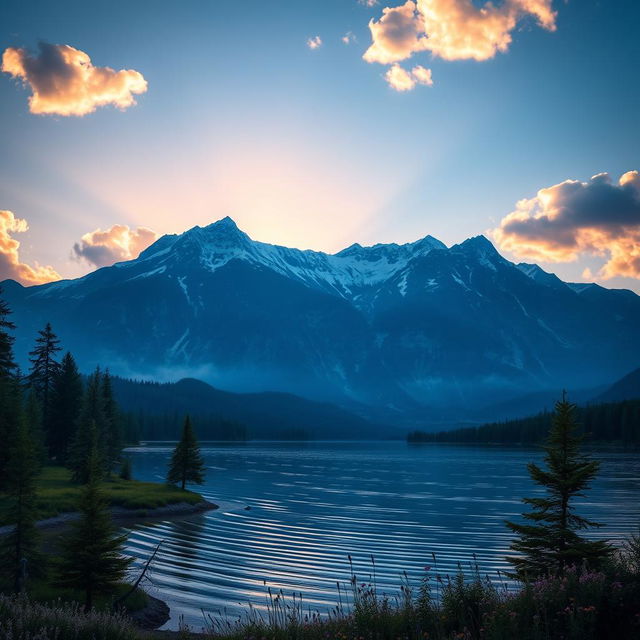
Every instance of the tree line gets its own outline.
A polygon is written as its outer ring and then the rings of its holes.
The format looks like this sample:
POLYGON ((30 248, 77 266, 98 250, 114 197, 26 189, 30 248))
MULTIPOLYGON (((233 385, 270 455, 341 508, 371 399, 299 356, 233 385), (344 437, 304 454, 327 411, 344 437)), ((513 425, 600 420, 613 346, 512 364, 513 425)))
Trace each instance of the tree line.
MULTIPOLYGON (((49 323, 38 333, 33 350, 29 354, 29 372, 23 375, 15 360, 13 350, 15 325, 11 320, 9 307, 0 296, 0 493, 8 497, 8 521, 12 524, 8 534, 0 537, 0 577, 8 579, 16 592, 26 592, 27 580, 46 577, 55 586, 82 590, 86 609, 92 608, 96 594, 110 592, 121 582, 131 561, 121 554, 125 538, 116 532, 102 487, 103 482, 112 478, 116 468, 122 463, 120 477, 131 480, 130 459, 122 460, 123 432, 126 421, 116 402, 109 373, 98 368, 84 381, 70 352, 60 358, 60 342, 49 323), (41 551, 37 525, 37 478, 45 463, 67 466, 74 482, 83 485, 77 507, 80 516, 62 540, 60 554, 49 563, 41 551)), ((182 435, 169 464, 167 483, 180 485, 184 491, 187 482, 203 484, 204 465, 189 417, 184 422, 182 435)))
MULTIPOLYGON (((422 431, 411 432, 407 437, 408 442, 479 443, 529 444, 543 442, 552 425, 553 413, 544 411, 530 417, 495 422, 473 427, 466 427, 453 430, 430 433, 422 431)), ((634 445, 640 444, 640 399, 610 403, 596 404, 576 407, 575 412, 580 431, 592 441, 599 442, 615 442, 634 445)))

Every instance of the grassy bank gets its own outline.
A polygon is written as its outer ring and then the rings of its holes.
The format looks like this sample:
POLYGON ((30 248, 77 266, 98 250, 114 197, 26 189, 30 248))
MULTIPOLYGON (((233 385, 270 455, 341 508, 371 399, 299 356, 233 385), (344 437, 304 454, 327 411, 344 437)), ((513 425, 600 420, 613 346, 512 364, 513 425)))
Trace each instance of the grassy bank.
MULTIPOLYGON (((141 482, 134 480, 125 480, 114 478, 103 482, 103 490, 111 505, 135 511, 151 510, 173 504, 181 503, 198 504, 204 500, 200 494, 160 483, 141 482)), ((79 497, 82 487, 71 482, 69 471, 64 467, 44 467, 37 481, 37 518, 41 520, 63 514, 76 511, 79 497)), ((0 526, 10 524, 7 517, 9 499, 0 492, 0 526)))
MULTIPOLYGON (((558 640, 634 640, 640 637, 640 571, 638 565, 620 557, 600 572, 576 567, 567 569, 563 576, 552 576, 525 583, 516 590, 472 572, 468 575, 440 576, 427 567, 420 584, 410 584, 405 577, 395 595, 380 594, 373 578, 352 576, 351 583, 341 588, 336 606, 329 612, 313 612, 299 596, 286 597, 281 593, 268 593, 265 613, 250 609, 243 620, 232 622, 213 618, 203 619, 204 629, 182 628, 176 637, 190 640, 197 631, 204 640, 558 640)), ((54 607, 48 615, 41 605, 28 607, 18 601, 0 598, 0 639, 32 636, 2 636, 3 624, 11 628, 12 617, 21 616, 23 629, 37 630, 46 626, 46 632, 37 637, 41 640, 70 640, 82 637, 93 637, 108 640, 161 640, 169 636, 161 632, 138 632, 121 617, 105 618, 98 612, 85 614, 69 605, 54 607), (81 627, 85 635, 78 635, 81 627)))

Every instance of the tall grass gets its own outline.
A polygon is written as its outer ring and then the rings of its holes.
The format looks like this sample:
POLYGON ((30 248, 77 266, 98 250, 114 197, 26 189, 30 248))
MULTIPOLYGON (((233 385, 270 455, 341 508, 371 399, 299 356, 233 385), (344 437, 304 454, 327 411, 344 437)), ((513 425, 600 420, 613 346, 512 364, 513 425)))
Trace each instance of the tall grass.
POLYGON ((59 603, 51 605, 45 605, 31 601, 24 597, 0 595, 0 640, 137 640, 139 634, 123 614, 93 611, 86 613, 78 603, 59 603))
POLYGON ((372 573, 367 580, 360 580, 353 571, 350 557, 351 575, 348 585, 337 584, 337 604, 323 615, 306 607, 301 593, 286 597, 284 593, 267 590, 266 608, 262 611, 253 607, 241 618, 231 622, 223 616, 205 615, 205 635, 230 640, 563 640, 637 640, 640 636, 640 572, 630 569, 629 554, 613 562, 607 570, 596 572, 584 567, 572 567, 562 576, 551 576, 523 584, 518 589, 503 580, 493 581, 480 573, 476 564, 465 574, 460 566, 455 576, 442 576, 427 566, 419 584, 411 584, 406 574, 402 574, 398 591, 393 596, 378 592, 375 575, 375 561, 372 557, 372 573))

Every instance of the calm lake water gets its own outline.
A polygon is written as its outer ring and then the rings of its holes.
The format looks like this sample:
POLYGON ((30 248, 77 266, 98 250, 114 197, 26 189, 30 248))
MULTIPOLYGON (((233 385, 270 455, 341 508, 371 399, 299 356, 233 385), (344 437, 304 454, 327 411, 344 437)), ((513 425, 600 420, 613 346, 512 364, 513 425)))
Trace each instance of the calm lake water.
MULTIPOLYGON (((233 616, 247 610, 249 602, 264 607, 267 590, 302 593, 307 606, 325 612, 337 601, 336 581, 347 583, 350 573, 347 556, 351 554, 356 574, 367 582, 372 571, 371 554, 375 557, 376 578, 379 590, 396 593, 403 569, 416 585, 426 565, 443 574, 456 572, 458 562, 468 569, 475 553, 481 572, 493 575, 503 567, 511 536, 502 522, 522 512, 521 497, 537 494, 526 471, 527 462, 540 459, 541 453, 535 449, 422 445, 412 446, 402 442, 351 442, 269 443, 205 445, 202 449, 208 471, 205 486, 197 489, 222 508, 180 521, 138 525, 129 533, 128 550, 141 564, 161 539, 165 541, 152 569, 150 593, 168 602, 173 618, 164 628, 176 629, 181 613, 188 625, 202 627, 203 612, 233 616)), ((600 533, 616 540, 640 525, 640 454, 617 451, 597 452, 603 467, 580 511, 605 525, 600 533)), ((151 445, 130 450, 136 480, 163 481, 172 447, 151 445)))

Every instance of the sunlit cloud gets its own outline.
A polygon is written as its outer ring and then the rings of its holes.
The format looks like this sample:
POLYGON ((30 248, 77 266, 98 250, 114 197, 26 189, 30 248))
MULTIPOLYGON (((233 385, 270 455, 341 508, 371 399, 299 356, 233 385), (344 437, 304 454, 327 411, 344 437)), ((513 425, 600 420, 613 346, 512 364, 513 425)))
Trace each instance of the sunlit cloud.
POLYGON ((319 48, 322 46, 323 42, 320 36, 316 35, 317 36, 312 37, 307 40, 307 45, 309 49, 314 50, 319 48))
MULTIPOLYGON (((548 262, 569 262, 578 260, 582 255, 595 255, 605 258, 606 262, 596 275, 604 279, 620 276, 640 278, 640 172, 628 171, 615 183, 607 173, 598 174, 586 182, 570 180, 539 190, 535 198, 518 201, 515 210, 505 217, 492 233, 499 246, 519 257, 548 262)), ((582 275, 590 280, 594 274, 588 269, 582 275)))
POLYGON ((373 63, 389 64, 407 59, 415 52, 427 50, 427 39, 422 16, 417 10, 416 2, 408 0, 405 4, 397 7, 387 7, 382 10, 382 18, 378 21, 370 20, 369 27, 372 38, 372 43, 362 57, 368 62, 373 63))
POLYGON ((111 104, 123 110, 136 104, 134 94, 146 93, 147 83, 142 74, 134 70, 124 70, 116 71, 108 67, 95 67, 86 53, 68 45, 49 44, 40 42, 38 55, 34 55, 25 49, 10 47, 5 50, 2 57, 2 71, 20 80, 31 89, 32 94, 29 98, 29 111, 35 114, 55 114, 65 116, 82 116, 93 112, 99 107, 111 104))
POLYGON ((432 74, 431 70, 419 65, 408 71, 396 63, 389 68, 385 75, 385 79, 390 87, 395 90, 401 92, 413 90, 417 84, 429 86, 433 86, 432 74))
POLYGON ((433 56, 448 60, 470 60, 483 61, 492 58, 499 52, 506 52, 512 41, 512 33, 525 18, 533 18, 543 28, 550 31, 556 30, 556 14, 552 8, 552 0, 506 0, 498 5, 488 1, 479 6, 467 0, 409 0, 402 5, 383 8, 381 19, 369 21, 372 43, 362 57, 369 63, 391 64, 405 60, 420 52, 429 51, 433 56))
POLYGON ((364 6, 371 7, 375 6, 379 3, 378 0, 358 0, 358 3, 364 6))
POLYGON ((35 285, 57 280, 62 277, 50 266, 29 265, 20 261, 19 250, 20 242, 14 239, 11 234, 26 232, 29 228, 26 220, 18 218, 11 211, 5 210, 0 210, 0 280, 13 279, 24 285, 35 285))
POLYGON ((73 254, 76 259, 81 259, 97 267, 109 266, 117 262, 129 260, 137 258, 141 252, 153 243, 160 236, 154 231, 145 227, 140 227, 133 229, 126 225, 119 225, 115 224, 106 230, 98 229, 82 236, 81 241, 73 245, 73 254))

